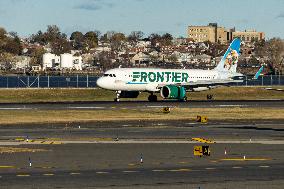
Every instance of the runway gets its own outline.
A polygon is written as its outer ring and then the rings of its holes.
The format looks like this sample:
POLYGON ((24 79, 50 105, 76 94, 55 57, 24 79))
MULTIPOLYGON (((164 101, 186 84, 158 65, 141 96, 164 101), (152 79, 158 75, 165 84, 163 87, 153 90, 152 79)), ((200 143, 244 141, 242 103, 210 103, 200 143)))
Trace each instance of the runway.
POLYGON ((0 174, 1 188, 178 188, 218 188, 222 187, 227 188, 252 187, 263 188, 282 188, 284 181, 284 152, 284 136, 283 121, 259 121, 255 120, 251 122, 221 121, 210 122, 206 125, 188 121, 147 121, 137 122, 133 121, 111 122, 101 122, 80 124, 76 123, 70 125, 58 124, 9 125, 0 127, 0 146, 43 150, 42 152, 9 153, 2 153, 0 161, 0 174), (194 157, 193 152, 194 145, 210 145, 211 157, 194 157), (211 144, 203 144, 192 140, 193 137, 207 138, 215 142, 211 144), (29 167, 29 158, 33 164, 29 167))
MULTIPOLYGON (((106 121, 59 123, 4 125, 0 125, 0 178, 1 188, 103 188, 170 188, 177 189, 186 188, 201 189, 237 188, 282 189, 284 184, 284 119, 267 120, 211 120, 206 124, 197 123, 193 120, 174 120, 106 121), (193 148, 197 145, 206 145, 210 146, 211 156, 207 157, 198 157, 193 155, 193 148), (198 142, 192 138, 201 138, 212 143, 206 143, 198 142), (23 152, 12 152, 17 150, 23 152)), ((80 109, 97 109, 154 108, 168 106, 187 108, 194 107, 262 107, 284 108, 284 101, 264 101, 191 101, 183 103, 177 102, 159 102, 155 103, 143 102, 121 102, 117 103, 109 102, 58 103, 16 104, 1 104, 0 109, 7 111, 15 109, 24 109, 32 111, 44 109, 53 110, 80 109)))
POLYGON ((142 109, 149 108, 156 108, 168 106, 169 107, 192 108, 217 108, 240 107, 271 107, 284 108, 284 100, 233 100, 232 101, 224 100, 192 101, 183 102, 171 101, 147 102, 149 101, 123 101, 119 102, 103 101, 78 102, 58 102, 36 103, 0 103, 0 110, 64 110, 97 109, 107 109, 124 108, 133 109, 138 108, 142 109))

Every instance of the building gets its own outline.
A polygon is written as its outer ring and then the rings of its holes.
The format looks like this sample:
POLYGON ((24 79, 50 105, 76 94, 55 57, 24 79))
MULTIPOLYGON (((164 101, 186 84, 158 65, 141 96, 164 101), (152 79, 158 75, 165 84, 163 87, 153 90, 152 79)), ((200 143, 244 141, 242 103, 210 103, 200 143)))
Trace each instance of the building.
POLYGON ((235 31, 235 28, 229 29, 223 28, 225 27, 220 27, 215 23, 210 23, 206 26, 189 26, 188 29, 188 38, 192 39, 196 42, 203 42, 208 41, 213 43, 217 43, 224 44, 231 42, 233 38, 239 37, 245 42, 250 42, 265 39, 265 35, 264 32, 257 32, 254 30, 246 30, 243 32, 239 31, 235 31))
POLYGON ((59 56, 49 53, 45 53, 43 56, 43 66, 42 64, 43 70, 46 70, 48 68, 57 68, 55 67, 66 69, 71 69, 82 70, 82 57, 80 56, 75 56, 71 54, 67 53, 62 54, 59 56))
POLYGON ((233 37, 234 38, 239 37, 244 42, 248 42, 248 43, 250 42, 257 41, 265 39, 265 33, 263 32, 258 32, 254 30, 247 30, 243 31, 236 31, 232 33, 233 37))
POLYGON ((216 42, 223 44, 227 43, 227 42, 232 40, 231 30, 229 31, 223 27, 218 27, 217 23, 210 23, 206 26, 189 26, 188 29, 188 38, 192 38, 195 42, 203 42, 208 41, 214 43, 218 43, 216 42))

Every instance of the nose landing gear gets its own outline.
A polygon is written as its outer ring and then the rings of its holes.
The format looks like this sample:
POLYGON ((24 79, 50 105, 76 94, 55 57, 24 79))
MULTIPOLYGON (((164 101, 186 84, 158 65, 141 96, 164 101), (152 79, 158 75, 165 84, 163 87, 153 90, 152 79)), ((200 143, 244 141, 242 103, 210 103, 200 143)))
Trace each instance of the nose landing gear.
POLYGON ((120 97, 121 91, 116 91, 116 98, 114 98, 114 102, 119 102, 120 101, 120 97))

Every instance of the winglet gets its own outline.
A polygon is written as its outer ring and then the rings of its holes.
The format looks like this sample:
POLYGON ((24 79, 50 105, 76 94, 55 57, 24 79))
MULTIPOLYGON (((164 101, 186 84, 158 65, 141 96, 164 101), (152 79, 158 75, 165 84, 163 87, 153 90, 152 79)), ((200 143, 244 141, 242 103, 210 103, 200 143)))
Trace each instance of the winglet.
POLYGON ((261 66, 259 70, 257 72, 253 78, 255 80, 257 80, 264 68, 264 66, 261 66))

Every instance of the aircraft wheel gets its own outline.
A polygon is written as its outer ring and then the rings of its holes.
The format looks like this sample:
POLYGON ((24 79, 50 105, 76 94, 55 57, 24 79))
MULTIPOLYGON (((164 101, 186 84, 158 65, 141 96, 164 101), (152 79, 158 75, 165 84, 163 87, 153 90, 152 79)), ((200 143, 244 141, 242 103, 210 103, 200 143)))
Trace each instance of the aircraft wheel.
POLYGON ((155 95, 149 95, 148 100, 148 101, 153 102, 157 102, 157 96, 155 95))

